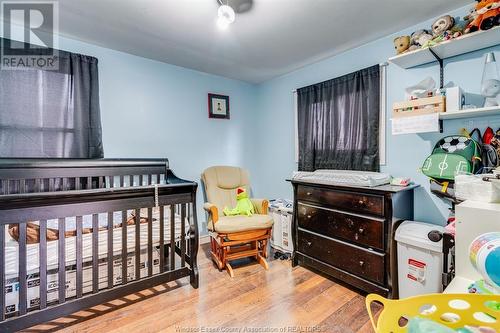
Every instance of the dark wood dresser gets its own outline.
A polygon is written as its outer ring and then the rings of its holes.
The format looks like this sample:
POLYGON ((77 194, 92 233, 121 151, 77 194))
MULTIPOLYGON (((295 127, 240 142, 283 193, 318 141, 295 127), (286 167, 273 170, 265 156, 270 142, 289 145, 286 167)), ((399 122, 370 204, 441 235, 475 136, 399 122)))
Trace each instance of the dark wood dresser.
POLYGON ((293 233, 294 244, 293 265, 307 266, 369 293, 377 293, 387 297, 397 297, 397 261, 393 239, 393 230, 400 221, 413 219, 413 191, 416 185, 405 188, 387 185, 370 188, 318 184, 291 180, 294 190, 294 204, 293 233))

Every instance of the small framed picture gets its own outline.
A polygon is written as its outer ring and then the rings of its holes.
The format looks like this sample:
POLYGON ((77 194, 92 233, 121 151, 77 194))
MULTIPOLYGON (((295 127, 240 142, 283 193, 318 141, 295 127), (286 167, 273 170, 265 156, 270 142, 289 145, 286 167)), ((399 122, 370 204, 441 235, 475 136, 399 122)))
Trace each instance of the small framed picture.
POLYGON ((230 119, 229 96, 220 95, 216 94, 208 93, 208 106, 209 118, 230 119))

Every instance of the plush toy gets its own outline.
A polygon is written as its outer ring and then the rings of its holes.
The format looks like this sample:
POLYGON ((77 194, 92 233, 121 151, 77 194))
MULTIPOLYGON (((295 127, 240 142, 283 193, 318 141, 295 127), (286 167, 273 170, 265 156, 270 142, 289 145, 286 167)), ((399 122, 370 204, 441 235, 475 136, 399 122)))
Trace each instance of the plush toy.
POLYGON ((469 21, 465 19, 461 19, 458 17, 454 19, 455 23, 453 27, 445 32, 444 35, 444 40, 454 39, 463 35, 466 28, 470 21, 469 21))
POLYGON ((479 30, 488 30, 496 26, 500 25, 500 0, 475 0, 478 2, 471 13, 466 18, 472 20, 467 26, 464 32, 469 33, 475 32, 479 30))
POLYGON ((411 40, 411 45, 409 49, 411 51, 415 50, 420 48, 429 41, 433 39, 433 37, 431 33, 427 30, 423 29, 413 32, 411 35, 410 42, 411 40))
POLYGON ((481 91, 481 95, 482 95, 486 98, 485 102, 484 107, 487 107, 500 106, 500 80, 490 79, 489 80, 485 80, 482 84, 481 91))
POLYGON ((455 24, 455 20, 452 16, 448 15, 446 15, 437 19, 432 25, 432 30, 434 39, 438 37, 443 36, 445 32, 451 29, 455 24))
POLYGON ((254 212, 254 208, 252 203, 248 197, 248 195, 245 189, 243 188, 238 188, 237 191, 237 204, 235 208, 231 209, 225 207, 223 211, 224 215, 227 216, 243 215, 250 216, 255 213, 254 212))
POLYGON ((401 36, 394 39, 394 45, 397 52, 397 54, 401 54, 408 50, 410 46, 410 36, 401 36))

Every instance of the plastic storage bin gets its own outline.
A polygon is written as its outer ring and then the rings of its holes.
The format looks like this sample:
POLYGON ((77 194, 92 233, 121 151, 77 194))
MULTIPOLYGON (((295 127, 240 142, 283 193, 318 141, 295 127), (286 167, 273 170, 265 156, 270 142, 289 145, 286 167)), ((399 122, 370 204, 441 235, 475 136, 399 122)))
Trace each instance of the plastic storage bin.
POLYGON ((282 252, 291 254, 293 251, 292 229, 293 207, 292 201, 284 199, 270 200, 269 213, 272 217, 274 221, 272 232, 271 241, 270 243, 273 248, 282 252))
POLYGON ((500 297, 496 295, 462 294, 434 294, 411 297, 403 300, 390 300, 375 294, 369 294, 366 299, 366 306, 375 332, 380 333, 401 333, 408 332, 408 327, 400 324, 400 320, 403 315, 407 319, 417 317, 429 319, 455 330, 463 327, 467 325, 492 329, 500 333, 499 311, 495 309, 495 305, 500 301, 500 297), (375 301, 383 304, 383 309, 376 320, 370 305, 375 301))
POLYGON ((442 240, 435 242, 430 240, 428 235, 432 231, 444 232, 444 227, 420 222, 408 221, 404 221, 396 231, 395 239, 397 243, 399 298, 405 298, 418 295, 434 293, 439 293, 443 291, 442 278, 443 259, 442 246, 442 240))

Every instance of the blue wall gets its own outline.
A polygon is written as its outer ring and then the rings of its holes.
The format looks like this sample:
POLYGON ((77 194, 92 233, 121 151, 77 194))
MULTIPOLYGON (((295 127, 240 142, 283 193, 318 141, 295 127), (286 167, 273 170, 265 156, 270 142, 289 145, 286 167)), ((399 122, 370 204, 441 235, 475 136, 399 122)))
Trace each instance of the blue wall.
MULTIPOLYGON (((251 164, 251 171, 254 176, 254 190, 259 196, 292 198, 291 185, 285 181, 297 167, 294 158, 294 123, 292 90, 343 75, 376 64, 386 62, 388 58, 394 55, 393 40, 396 36, 407 34, 421 28, 429 28, 434 20, 430 20, 426 22, 344 53, 324 60, 259 85, 258 89, 259 103, 259 116, 258 132, 259 146, 268 148, 261 149, 256 163, 251 164)), ((437 64, 424 65, 418 68, 406 70, 392 64, 387 68, 387 165, 382 167, 382 171, 388 172, 395 176, 407 176, 423 186, 416 191, 415 200, 415 219, 440 224, 444 223, 448 215, 447 206, 428 192, 428 179, 417 171, 430 152, 435 142, 444 135, 457 133, 461 127, 471 127, 470 121, 457 120, 445 122, 445 133, 391 136, 391 107, 393 102, 404 100, 404 87, 412 85, 430 75, 439 83, 439 70, 437 64)), ((500 46, 487 50, 483 50, 466 55, 454 58, 446 62, 445 83, 451 80, 469 92, 478 93, 483 69, 484 53, 494 50, 500 60, 500 46)), ((473 126, 486 127, 490 121, 492 126, 500 127, 500 118, 473 119, 473 126)), ((463 16, 466 11, 465 7, 451 14, 463 16)))
MULTIPOLYGON (((97 57, 99 62, 100 97, 105 157, 169 157, 171 169, 180 177, 199 182, 201 173, 206 168, 213 165, 230 165, 245 166, 249 163, 253 148, 250 138, 254 134, 250 125, 253 121, 253 117, 256 89, 254 85, 239 81, 199 72, 68 39, 63 38, 60 42, 60 48, 97 57), (230 120, 208 119, 207 96, 209 92, 230 95, 230 120)), ((203 195, 200 187, 198 193, 198 219, 203 223, 206 219, 202 209, 203 195)))

